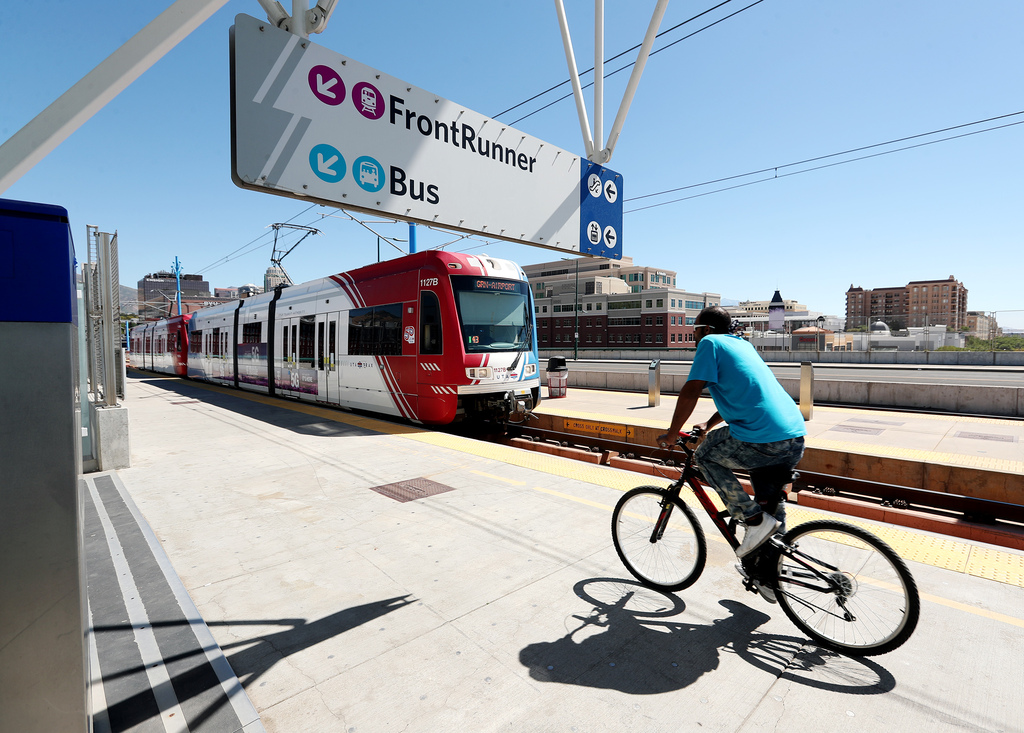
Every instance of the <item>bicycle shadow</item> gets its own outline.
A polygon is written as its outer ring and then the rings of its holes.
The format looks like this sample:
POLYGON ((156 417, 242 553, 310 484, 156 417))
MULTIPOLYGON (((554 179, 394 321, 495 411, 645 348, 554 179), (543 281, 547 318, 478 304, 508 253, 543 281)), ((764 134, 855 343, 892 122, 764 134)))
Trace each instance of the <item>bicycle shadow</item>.
POLYGON ((772 617, 731 599, 718 602, 729 614, 708 624, 691 623, 678 619, 686 604, 676 596, 653 591, 634 581, 611 578, 590 578, 574 585, 576 595, 594 606, 590 614, 570 616, 574 627, 556 641, 532 643, 521 650, 519 658, 534 680, 616 690, 629 694, 656 694, 683 689, 718 667, 723 653, 736 654, 751 664, 782 679, 825 690, 855 694, 880 694, 895 689, 895 680, 887 670, 872 661, 847 657, 816 647, 804 638, 762 633, 756 630, 772 617))

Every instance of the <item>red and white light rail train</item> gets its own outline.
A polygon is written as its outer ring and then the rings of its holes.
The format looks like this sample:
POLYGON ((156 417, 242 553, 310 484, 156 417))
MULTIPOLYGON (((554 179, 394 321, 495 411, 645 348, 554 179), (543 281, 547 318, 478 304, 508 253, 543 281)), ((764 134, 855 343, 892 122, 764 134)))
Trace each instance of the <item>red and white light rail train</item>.
POLYGON ((534 308, 526 276, 512 261, 437 251, 427 251, 167 319, 144 323, 130 329, 132 364, 135 368, 179 375, 245 390, 401 417, 417 423, 441 425, 471 417, 501 422, 520 422, 540 402, 540 388, 534 308))

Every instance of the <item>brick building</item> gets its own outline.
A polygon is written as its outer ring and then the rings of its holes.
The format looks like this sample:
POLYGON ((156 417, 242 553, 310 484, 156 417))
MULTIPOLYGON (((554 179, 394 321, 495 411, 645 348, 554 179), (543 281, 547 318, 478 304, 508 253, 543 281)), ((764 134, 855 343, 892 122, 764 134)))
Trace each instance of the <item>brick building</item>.
POLYGON ((958 330, 967 326, 967 289, 951 275, 947 280, 912 281, 905 286, 865 290, 851 285, 846 294, 846 327, 850 329, 867 326, 876 321, 883 321, 893 330, 911 327, 945 325, 958 330))
POLYGON ((631 258, 625 257, 620 260, 581 257, 575 260, 560 260, 523 267, 534 296, 538 330, 538 344, 541 349, 569 348, 576 345, 577 323, 579 348, 694 348, 693 323, 700 310, 707 306, 720 304, 720 296, 716 293, 686 291, 677 287, 675 270, 634 265, 631 258))

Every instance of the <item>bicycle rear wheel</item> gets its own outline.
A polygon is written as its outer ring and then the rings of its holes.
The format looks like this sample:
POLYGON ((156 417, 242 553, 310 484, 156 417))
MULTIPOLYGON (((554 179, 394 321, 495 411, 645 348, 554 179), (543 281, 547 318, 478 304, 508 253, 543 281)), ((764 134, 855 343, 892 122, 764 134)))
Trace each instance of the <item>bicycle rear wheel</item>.
POLYGON ((788 548, 782 550, 778 561, 777 598, 785 613, 808 636, 824 646, 855 656, 866 656, 886 653, 902 645, 914 631, 919 617, 920 603, 916 584, 903 560, 883 541, 866 530, 842 522, 819 520, 797 526, 785 535, 784 541, 788 548))
POLYGON ((644 486, 629 490, 617 503, 612 516, 612 536, 616 551, 628 571, 647 587, 663 591, 676 591, 690 586, 699 578, 706 561, 706 543, 702 528, 693 512, 677 497, 671 498, 667 490, 658 487, 644 486))

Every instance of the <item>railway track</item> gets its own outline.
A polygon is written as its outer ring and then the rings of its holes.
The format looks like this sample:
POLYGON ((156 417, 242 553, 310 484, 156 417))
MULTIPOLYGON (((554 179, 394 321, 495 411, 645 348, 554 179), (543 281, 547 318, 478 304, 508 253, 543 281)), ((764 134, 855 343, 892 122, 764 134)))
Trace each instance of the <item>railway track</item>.
MULTIPOLYGON (((935 491, 913 486, 905 486, 834 474, 798 467, 799 477, 789 488, 790 498, 799 504, 907 526, 916 526, 940 533, 964 537, 986 537, 983 541, 1024 549, 1024 505, 946 491, 935 491), (984 528, 985 532, 973 532, 974 528, 984 528)), ((489 436, 491 440, 522 449, 551 453, 593 464, 605 465, 671 480, 679 475, 675 459, 682 454, 654 447, 655 429, 595 424, 590 434, 581 432, 578 422, 575 430, 557 429, 550 421, 538 420, 547 423, 512 426, 502 435, 489 436)), ((813 449, 809 448, 801 465, 821 463, 813 459, 813 449)), ((737 472, 742 484, 752 493, 746 476, 737 472)))

